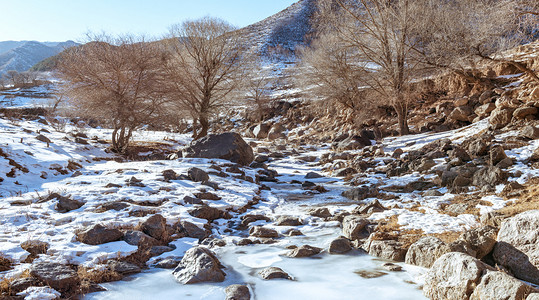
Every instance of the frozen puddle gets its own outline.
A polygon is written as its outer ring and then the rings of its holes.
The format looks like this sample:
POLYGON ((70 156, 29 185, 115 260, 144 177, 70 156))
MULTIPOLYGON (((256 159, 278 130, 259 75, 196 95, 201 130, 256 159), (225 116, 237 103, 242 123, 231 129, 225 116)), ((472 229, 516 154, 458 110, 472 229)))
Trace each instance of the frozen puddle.
MULTIPOLYGON (((215 250, 222 263, 226 266, 226 280, 221 283, 183 285, 175 281, 172 275, 172 270, 152 270, 133 276, 131 280, 102 285, 109 291, 89 295, 85 299, 217 299, 221 300, 225 298, 224 288, 232 284, 248 284, 257 300, 265 299, 270 300, 295 299, 424 299, 421 291, 418 286, 406 282, 412 280, 410 273, 404 272, 389 272, 381 269, 382 261, 356 251, 346 255, 331 255, 326 253, 310 258, 290 258, 280 255, 287 251, 281 244, 271 245, 229 246, 215 250), (257 272, 268 266, 280 267, 294 277, 294 281, 279 279, 266 281, 259 278, 257 272), (377 278, 365 279, 354 272, 359 271, 380 271, 387 274, 377 278)), ((320 247, 326 239, 327 235, 321 243, 310 243, 320 247)))
MULTIPOLYGON (((257 244, 245 246, 235 246, 233 242, 246 233, 234 231, 228 236, 220 236, 227 242, 226 246, 212 249, 226 268, 226 280, 221 283, 212 283, 185 285, 176 282, 170 270, 151 269, 120 282, 102 284, 108 291, 87 295, 84 299, 225 299, 224 289, 230 284, 246 284, 251 288, 252 299, 260 300, 307 299, 425 299, 419 285, 412 282, 422 271, 403 264, 404 269, 412 272, 390 272, 382 269, 383 261, 355 250, 345 255, 329 255, 326 250, 320 254, 310 258, 289 258, 283 255, 288 251, 286 247, 292 245, 300 246, 306 244, 326 249, 332 241, 342 233, 337 221, 327 222, 307 215, 308 209, 322 205, 329 208, 332 213, 343 209, 348 210, 357 204, 343 198, 340 194, 345 187, 342 181, 327 177, 311 180, 318 184, 323 184, 330 192, 321 194, 305 195, 299 184, 288 184, 292 180, 305 181, 305 173, 320 170, 295 162, 290 158, 271 163, 271 167, 280 173, 280 183, 266 183, 272 188, 271 192, 263 192, 262 197, 270 200, 265 204, 258 205, 247 213, 271 216, 288 215, 301 217, 306 225, 294 227, 302 232, 303 236, 279 238, 277 243, 270 245, 257 244), (269 266, 279 267, 293 277, 293 281, 281 279, 267 280, 260 279, 258 272, 269 266), (370 274, 377 273, 382 276, 374 278, 362 278, 357 272, 370 274)), ((263 222, 251 224, 263 225, 277 230, 282 233, 293 227, 275 226, 263 222)))

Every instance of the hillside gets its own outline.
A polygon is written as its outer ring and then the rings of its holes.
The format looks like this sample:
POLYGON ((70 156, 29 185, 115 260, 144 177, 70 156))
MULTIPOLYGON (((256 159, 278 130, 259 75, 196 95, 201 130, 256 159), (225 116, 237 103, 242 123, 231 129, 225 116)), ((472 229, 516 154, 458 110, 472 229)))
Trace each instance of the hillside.
POLYGON ((70 41, 59 43, 42 43, 34 41, 13 42, 9 41, 10 42, 1 42, 0 47, 0 74, 4 73, 9 70, 15 70, 20 72, 28 70, 37 63, 43 60, 59 53, 68 47, 76 45, 75 42, 70 41))

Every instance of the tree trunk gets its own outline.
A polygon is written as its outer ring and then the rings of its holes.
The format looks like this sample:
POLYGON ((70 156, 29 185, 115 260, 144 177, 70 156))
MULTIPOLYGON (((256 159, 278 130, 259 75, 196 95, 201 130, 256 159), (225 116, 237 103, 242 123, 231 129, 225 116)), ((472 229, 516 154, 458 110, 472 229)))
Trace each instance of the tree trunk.
POLYGON ((199 122, 201 127, 199 132, 194 139, 197 140, 201 138, 206 136, 208 134, 209 126, 209 122, 208 118, 206 114, 201 114, 199 117, 199 122))
POLYGON ((394 107, 397 113, 398 118, 399 134, 400 136, 407 135, 410 133, 407 120, 408 115, 407 106, 407 105, 401 103, 397 103, 394 107))

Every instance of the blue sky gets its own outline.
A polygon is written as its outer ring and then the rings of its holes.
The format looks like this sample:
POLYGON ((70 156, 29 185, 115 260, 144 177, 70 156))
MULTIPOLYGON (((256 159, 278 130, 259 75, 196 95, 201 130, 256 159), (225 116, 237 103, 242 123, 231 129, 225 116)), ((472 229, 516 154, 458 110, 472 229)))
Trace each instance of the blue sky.
POLYGON ((104 31, 111 34, 122 34, 127 33, 142 34, 154 37, 159 37, 166 33, 170 25, 189 19, 194 19, 205 16, 219 17, 226 20, 232 24, 241 27, 254 23, 278 12, 296 2, 298 0, 0 0, 0 41, 13 40, 26 40, 49 41, 82 40, 86 32, 99 32, 104 31))

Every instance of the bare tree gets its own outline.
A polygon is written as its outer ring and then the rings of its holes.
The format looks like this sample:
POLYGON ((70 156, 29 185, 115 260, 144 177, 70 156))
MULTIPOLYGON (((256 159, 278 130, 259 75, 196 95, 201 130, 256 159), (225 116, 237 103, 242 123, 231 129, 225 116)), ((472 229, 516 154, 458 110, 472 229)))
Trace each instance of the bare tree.
POLYGON ((111 123, 112 129, 112 150, 122 153, 126 151, 134 130, 145 124, 150 124, 159 118, 159 110, 164 100, 164 94, 159 87, 163 77, 161 66, 162 58, 157 44, 144 42, 144 39, 129 36, 114 38, 106 35, 94 36, 91 42, 79 47, 70 48, 62 55, 59 65, 60 76, 65 80, 64 88, 69 99, 79 111, 89 117, 100 118, 111 123))
POLYGON ((429 0, 419 0, 415 3, 423 8, 415 29, 415 35, 418 41, 415 48, 423 61, 438 68, 449 69, 469 81, 480 83, 478 64, 483 61, 490 61, 510 64, 539 82, 539 78, 535 72, 526 66, 525 62, 504 54, 503 51, 531 41, 539 28, 538 14, 533 14, 538 7, 537 1, 517 0, 457 0, 451 1, 429 0))
POLYGON ((272 75, 272 70, 267 67, 264 67, 261 61, 253 57, 248 63, 249 67, 247 74, 244 78, 244 84, 242 88, 246 102, 246 105, 249 110, 253 112, 255 121, 261 121, 266 117, 267 117, 271 106, 273 87, 275 79, 272 75))
POLYGON ((9 70, 4 74, 4 78, 14 87, 20 86, 21 82, 21 76, 19 72, 15 70, 9 70))
POLYGON ((244 53, 239 44, 238 36, 230 33, 236 28, 220 19, 206 17, 193 21, 187 21, 170 29, 170 35, 168 42, 169 55, 165 68, 168 80, 167 85, 169 97, 180 109, 189 111, 195 124, 199 123, 201 127, 199 132, 194 131, 194 138, 198 139, 207 135, 211 117, 230 102, 232 94, 240 88, 240 79, 244 73, 243 57, 244 53))
MULTIPOLYGON (((407 121, 409 108, 411 83, 419 70, 419 65, 415 63, 413 50, 414 42, 411 35, 416 19, 414 13, 415 7, 412 0, 359 0, 355 1, 333 0, 321 1, 320 11, 328 31, 336 36, 343 50, 354 55, 353 67, 361 76, 362 86, 376 92, 378 103, 392 106, 397 113, 399 133, 404 136, 410 132, 407 121)), ((353 96, 356 87, 350 87, 353 96)))
POLYGON ((296 83, 306 91, 326 101, 336 101, 341 107, 351 110, 357 117, 365 117, 372 113, 373 105, 375 101, 369 97, 365 97, 364 92, 367 87, 363 77, 368 75, 365 71, 365 63, 361 63, 357 50, 348 46, 340 40, 341 39, 330 32, 321 35, 308 47, 301 50, 300 54, 302 58, 301 62, 297 70, 295 78, 296 83))

